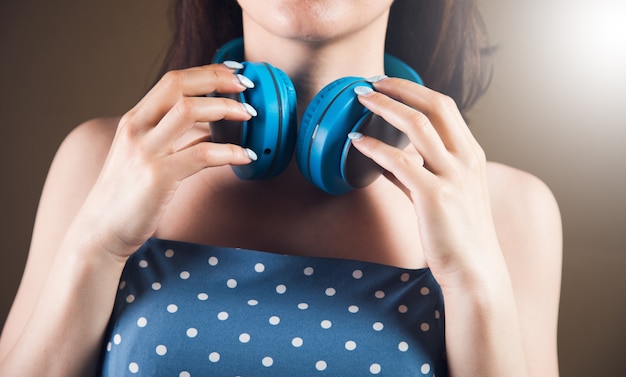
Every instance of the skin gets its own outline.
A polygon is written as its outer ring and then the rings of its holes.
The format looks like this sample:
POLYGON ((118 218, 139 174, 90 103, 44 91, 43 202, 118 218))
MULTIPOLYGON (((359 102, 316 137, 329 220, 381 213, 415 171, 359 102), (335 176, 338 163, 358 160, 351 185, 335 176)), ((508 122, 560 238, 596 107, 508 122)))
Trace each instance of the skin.
MULTIPOLYGON (((94 374, 102 339, 125 260, 150 236, 216 245, 233 246, 283 253, 349 258, 409 268, 428 266, 443 289, 446 309, 447 354, 452 376, 557 376, 556 334, 561 262, 561 228, 558 207, 547 186, 527 173, 488 161, 451 99, 424 87, 392 77, 374 83, 375 92, 358 97, 362 103, 408 135, 413 145, 402 151, 365 136, 352 141, 359 150, 389 171, 367 188, 339 197, 328 196, 307 183, 293 164, 283 174, 271 180, 244 182, 234 177, 229 165, 250 163, 250 157, 241 146, 210 143, 208 123, 219 119, 246 120, 251 116, 241 104, 229 99, 200 96, 209 92, 232 93, 245 90, 232 71, 221 64, 168 73, 139 103, 120 118, 91 120, 75 129, 59 148, 43 191, 23 280, 0 340, 0 376, 82 376, 94 374)), ((383 73, 384 32, 390 1, 270 1, 242 0, 247 60, 265 60, 286 71, 295 82, 302 111, 314 93, 336 78, 350 74, 368 77, 383 73)))

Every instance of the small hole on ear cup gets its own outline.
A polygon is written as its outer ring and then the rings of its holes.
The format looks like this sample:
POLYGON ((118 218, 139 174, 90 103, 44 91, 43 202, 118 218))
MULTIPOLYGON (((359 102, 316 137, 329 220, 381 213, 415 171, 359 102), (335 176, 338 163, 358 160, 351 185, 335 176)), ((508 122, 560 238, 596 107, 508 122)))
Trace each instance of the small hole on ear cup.
POLYGON ((266 155, 268 155, 272 153, 272 150, 270 148, 266 148, 263 153, 266 155))

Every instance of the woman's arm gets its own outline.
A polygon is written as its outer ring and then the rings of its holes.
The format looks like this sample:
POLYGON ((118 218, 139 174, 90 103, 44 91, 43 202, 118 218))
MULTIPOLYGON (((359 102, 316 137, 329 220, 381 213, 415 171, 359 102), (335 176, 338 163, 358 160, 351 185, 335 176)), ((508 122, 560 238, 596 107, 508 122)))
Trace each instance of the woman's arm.
MULTIPOLYGON (((71 355, 84 362, 82 366, 73 367, 83 371, 95 362, 98 338, 80 333, 72 335, 71 331, 80 329, 83 316, 92 320, 92 329, 103 329, 112 304, 111 298, 104 299, 93 294, 81 295, 80 291, 87 292, 90 278, 111 280, 122 271, 113 263, 91 272, 89 263, 108 262, 73 257, 71 253, 58 252, 69 227, 100 171, 115 132, 116 119, 91 121, 82 125, 70 133, 59 149, 49 171, 40 201, 28 259, 19 290, 4 328, 0 344, 0 375, 60 375, 62 371, 55 371, 55 364, 45 359, 62 354, 71 355), (82 342, 73 342, 78 337, 82 342), (41 297, 39 304, 36 297, 41 297)), ((99 285, 108 287, 108 296, 115 292, 113 280, 99 285)), ((58 364, 69 367, 78 363, 66 361, 58 364)), ((69 244, 82 241, 67 239, 69 244)), ((81 245, 79 250, 89 245, 81 245)))
POLYGON ((112 309, 119 277, 126 259, 154 232, 164 211, 182 180, 208 167, 229 164, 245 164, 251 161, 251 153, 238 146, 205 142, 208 134, 180 148, 177 141, 199 122, 208 122, 224 119, 244 121, 251 116, 243 105, 229 99, 203 96, 215 92, 234 93, 246 90, 231 70, 223 65, 213 65, 169 73, 132 109, 120 119, 117 128, 109 122, 96 121, 85 124, 70 134, 59 150, 52 166, 43 192, 26 269, 16 298, 0 339, 0 376, 86 376, 94 373, 104 331, 112 309))
POLYGON ((562 227, 559 208, 553 195, 547 186, 537 178, 529 174, 498 164, 491 163, 489 173, 499 179, 490 179, 489 187, 499 243, 503 251, 511 280, 521 324, 524 346, 532 376, 559 376, 557 348, 557 334, 561 280, 562 258, 562 227))
POLYGON ((553 261, 546 266, 538 255, 546 255, 551 261, 560 256, 560 245, 550 233, 560 233, 560 226, 554 213, 555 204, 548 206, 550 215, 538 225, 529 226, 523 222, 541 217, 536 214, 540 206, 550 202, 546 191, 532 190, 532 194, 519 195, 528 188, 513 187, 504 189, 500 202, 492 203, 489 171, 484 152, 471 134, 455 104, 450 98, 406 80, 384 79, 373 84, 378 92, 360 91, 360 102, 408 135, 414 148, 399 150, 372 138, 353 135, 355 146, 391 173, 395 182, 411 199, 415 207, 420 235, 427 263, 442 288, 446 310, 447 358, 453 376, 556 376, 559 372, 554 368, 557 354, 539 355, 538 350, 551 349, 556 331, 554 323, 556 280, 548 271, 554 271, 557 266, 553 261), (537 310, 550 318, 542 320, 540 328, 549 332, 541 337, 536 329, 527 336, 532 317, 531 306, 543 306, 537 310), (505 216, 494 219, 494 212, 500 214, 508 212, 499 207, 492 209, 493 203, 499 206, 507 201, 512 202, 508 208, 518 210, 516 221, 505 216), (525 286, 536 277, 548 286, 546 292, 537 292, 535 283, 525 286), (540 366, 530 363, 542 359, 540 366), (523 276, 520 270, 529 267, 523 276), (532 246, 539 250, 525 250, 532 246))

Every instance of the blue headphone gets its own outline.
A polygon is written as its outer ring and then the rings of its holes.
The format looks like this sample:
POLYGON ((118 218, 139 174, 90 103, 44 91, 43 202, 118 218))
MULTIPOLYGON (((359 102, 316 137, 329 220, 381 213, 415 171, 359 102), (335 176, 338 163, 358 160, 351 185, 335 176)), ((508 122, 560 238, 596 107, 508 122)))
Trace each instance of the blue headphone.
MULTIPOLYGON (((303 114, 298 131, 296 104, 296 92, 293 84, 285 73, 267 63, 255 62, 242 62, 244 68, 236 72, 246 76, 255 83, 255 87, 234 96, 239 102, 251 104, 259 114, 248 121, 233 125, 211 126, 213 141, 234 143, 251 149, 257 153, 258 159, 250 164, 232 167, 235 173, 240 179, 261 179, 275 177, 287 167, 295 150, 296 160, 303 176, 311 183, 329 194, 340 195, 357 188, 365 187, 377 178, 384 170, 374 162, 362 154, 351 145, 348 134, 355 131, 377 138, 389 144, 402 148, 408 144, 408 137, 360 104, 353 89, 358 86, 373 86, 363 77, 345 77, 328 84, 312 100, 303 114)), ((423 85, 422 79, 411 67, 394 57, 386 54, 384 64, 388 75, 407 79, 423 85)), ((228 43, 218 50, 213 61, 219 63, 229 60, 244 61, 243 39, 239 38, 228 43)))

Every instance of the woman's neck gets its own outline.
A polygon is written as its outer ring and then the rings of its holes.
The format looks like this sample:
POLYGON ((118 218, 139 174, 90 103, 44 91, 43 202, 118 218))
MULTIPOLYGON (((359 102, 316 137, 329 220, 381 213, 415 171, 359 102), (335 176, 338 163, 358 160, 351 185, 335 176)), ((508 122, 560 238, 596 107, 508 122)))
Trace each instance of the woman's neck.
POLYGON ((329 83, 341 77, 350 76, 370 77, 384 73, 384 48, 387 17, 382 17, 364 28, 350 34, 338 36, 327 40, 311 40, 278 36, 265 30, 244 14, 244 32, 246 61, 265 61, 284 71, 292 80, 296 88, 300 109, 307 105, 313 96, 329 83))

